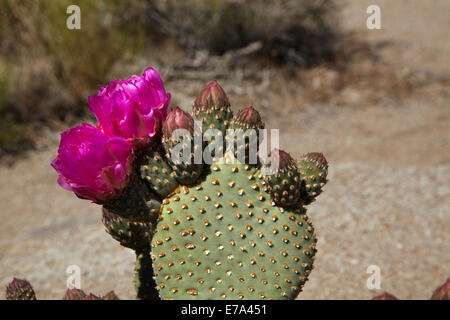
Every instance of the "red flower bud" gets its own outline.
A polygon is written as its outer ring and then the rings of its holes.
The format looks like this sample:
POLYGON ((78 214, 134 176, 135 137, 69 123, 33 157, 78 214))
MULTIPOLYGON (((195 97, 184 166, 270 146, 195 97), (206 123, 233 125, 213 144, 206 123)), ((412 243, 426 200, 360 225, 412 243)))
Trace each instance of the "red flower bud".
POLYGON ((86 296, 84 300, 102 300, 101 298, 91 293, 87 296, 86 296))
POLYGON ((6 288, 6 299, 9 300, 36 300, 35 292, 34 291, 31 285, 28 281, 16 278, 14 278, 13 281, 8 284, 6 288))
POLYGON ((194 129, 194 121, 191 115, 190 115, 178 107, 174 108, 168 115, 163 125, 163 135, 165 138, 169 138, 175 130, 180 129, 185 129, 192 133, 194 129))
POLYGON ((225 108, 230 106, 230 103, 226 94, 222 87, 218 83, 217 81, 212 81, 203 89, 197 97, 194 103, 194 109, 204 110, 207 109, 220 109, 225 108))
POLYGON ((69 289, 67 290, 63 299, 64 300, 83 300, 87 297, 86 296, 85 292, 79 289, 75 288, 73 289, 69 289))
POLYGON ((110 292, 103 296, 102 299, 105 300, 119 300, 118 296, 116 295, 114 291, 110 291, 110 292))
POLYGON ((235 117, 234 122, 242 127, 247 128, 251 128, 255 129, 264 128, 264 124, 259 113, 253 106, 249 106, 249 107, 243 109, 238 112, 235 117))
POLYGON ((296 166, 295 163, 294 159, 286 152, 282 150, 275 148, 270 153, 268 157, 269 161, 272 164, 278 157, 278 166, 279 170, 283 171, 289 169, 290 169, 296 166))
POLYGON ((446 282, 435 290, 431 298, 433 300, 450 300, 450 277, 446 282))
POLYGON ((304 156, 304 160, 307 161, 314 161, 317 167, 321 168, 322 169, 327 169, 328 167, 328 163, 326 159, 322 153, 316 152, 312 152, 305 155, 304 156))

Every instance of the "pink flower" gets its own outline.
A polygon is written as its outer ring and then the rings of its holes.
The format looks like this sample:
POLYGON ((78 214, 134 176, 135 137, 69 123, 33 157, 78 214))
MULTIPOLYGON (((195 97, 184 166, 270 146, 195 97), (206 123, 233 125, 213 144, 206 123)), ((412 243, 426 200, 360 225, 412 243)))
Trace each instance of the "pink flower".
POLYGON ((58 182, 62 188, 72 191, 79 197, 85 199, 89 199, 97 203, 106 201, 115 197, 127 184, 131 169, 132 151, 132 147, 130 142, 122 137, 117 136, 109 137, 96 127, 88 124, 82 124, 82 125, 68 130, 62 133, 57 157, 52 162, 52 167, 59 173, 58 182))
POLYGON ((89 97, 89 104, 98 121, 103 132, 109 136, 118 135, 130 140, 137 147, 145 146, 150 142, 150 138, 159 136, 161 125, 167 115, 167 111, 170 101, 170 94, 166 92, 161 78, 155 69, 147 68, 142 76, 133 75, 129 80, 114 80, 107 86, 102 86, 98 94, 89 97))

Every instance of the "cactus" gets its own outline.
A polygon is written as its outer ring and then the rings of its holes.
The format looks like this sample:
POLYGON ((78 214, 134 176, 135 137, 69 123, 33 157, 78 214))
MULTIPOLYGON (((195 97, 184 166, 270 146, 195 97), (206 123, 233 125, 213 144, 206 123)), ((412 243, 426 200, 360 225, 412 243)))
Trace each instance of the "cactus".
MULTIPOLYGON (((196 97, 191 115, 176 107, 167 115, 170 99, 157 72, 150 68, 145 71, 142 77, 134 76, 127 80, 114 81, 88 100, 99 122, 97 126, 85 124, 63 132, 57 158, 51 164, 59 174, 58 182, 62 187, 75 193, 79 198, 88 199, 103 207, 103 223, 107 232, 122 246, 134 250, 136 255, 135 272, 136 296, 140 299, 294 299, 302 289, 313 267, 317 241, 313 226, 307 215, 305 206, 315 201, 327 182, 328 163, 322 153, 307 153, 298 162, 284 150, 272 149, 267 159, 255 159, 262 136, 250 131, 265 128, 257 109, 250 107, 242 109, 234 117, 230 102, 222 87, 214 80, 196 97), (231 143, 232 147, 217 144, 222 137, 231 143), (199 140, 196 120, 200 125, 202 135, 199 140)), ((7 287, 7 298, 24 300, 37 299, 29 282, 15 278, 7 287)), ((102 297, 78 289, 69 289, 63 298, 67 300, 118 300, 113 290, 102 297)), ((448 281, 434 292, 433 299, 448 299, 448 281)), ((373 299, 386 300, 396 298, 386 293, 373 299)))
MULTIPOLYGON (((297 167, 295 160, 283 151, 274 150, 268 158, 279 157, 279 167, 273 175, 263 175, 260 164, 246 163, 250 158, 245 156, 243 164, 234 157, 240 153, 227 153, 216 162, 211 164, 203 163, 203 174, 188 184, 180 184, 173 188, 173 180, 167 179, 161 201, 161 209, 151 244, 151 257, 159 296, 164 299, 294 299, 300 291, 312 269, 316 247, 316 239, 313 227, 302 204, 309 203, 317 194, 308 193, 302 179, 321 179, 320 189, 326 181, 326 160, 305 156, 301 169, 297 167)), ((230 118, 229 100, 217 82, 211 82, 200 94, 194 103, 193 114, 202 124, 203 128, 219 128, 223 133, 228 128, 255 129, 263 127, 261 118, 254 108, 247 108, 239 112, 234 118, 230 118)), ((161 189, 160 182, 154 183, 154 175, 145 176, 150 164, 140 171, 142 176, 155 191, 161 189)), ((181 112, 176 110, 170 113, 164 126, 173 126, 172 114, 181 112)), ((155 172, 167 169, 166 175, 171 175, 165 165, 161 166, 153 162, 155 172)), ((186 164, 172 164, 173 173, 180 167, 186 170, 186 164)), ((167 137, 163 137, 163 144, 167 145, 167 137)))
POLYGON ((315 199, 322 191, 323 186, 327 183, 328 163, 322 153, 309 153, 304 155, 301 160, 297 162, 298 171, 304 184, 302 189, 302 200, 305 205, 309 204, 315 200, 315 199))
MULTIPOLYGON (((448 278, 445 282, 434 290, 430 298, 430 300, 450 300, 450 278, 448 278)), ((371 300, 397 300, 399 299, 395 296, 387 292, 378 295, 372 298, 371 300)))
POLYGON ((84 300, 86 297, 87 296, 85 292, 79 289, 75 288, 71 289, 68 289, 65 294, 63 298, 63 300, 84 300))
MULTIPOLYGON (((304 206, 312 202, 321 192, 326 180, 328 164, 322 153, 308 153, 298 162, 283 150, 273 149, 267 161, 261 161, 256 156, 261 139, 258 129, 264 129, 264 122, 255 107, 247 107, 233 115, 230 102, 223 88, 215 80, 207 85, 195 99, 191 115, 177 107, 167 114, 170 94, 166 93, 161 80, 154 69, 147 69, 142 77, 134 76, 128 80, 114 81, 88 100, 99 122, 96 127, 85 124, 63 133, 58 156, 52 164, 59 174, 58 183, 81 198, 89 199, 103 206, 103 222, 108 233, 123 246, 136 252, 135 279, 137 299, 293 299, 298 295, 312 270, 317 241, 312 224, 304 206)), ((68 296, 81 297, 79 292, 70 292, 68 296)), ((84 299, 96 299, 93 294, 84 299)))
POLYGON ((8 284, 6 288, 6 299, 9 300, 36 300, 36 296, 34 291, 30 283, 26 280, 15 278, 14 277, 13 281, 8 284))
POLYGON ((74 288, 72 289, 68 289, 65 294, 63 300, 119 300, 119 299, 113 290, 109 292, 105 295, 103 296, 99 296, 92 293, 88 295, 83 291, 80 289, 74 288))

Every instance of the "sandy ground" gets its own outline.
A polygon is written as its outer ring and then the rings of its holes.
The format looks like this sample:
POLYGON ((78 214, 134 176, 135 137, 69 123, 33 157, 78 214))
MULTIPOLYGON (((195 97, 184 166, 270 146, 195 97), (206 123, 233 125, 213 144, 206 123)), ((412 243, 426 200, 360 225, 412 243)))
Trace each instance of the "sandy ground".
MULTIPOLYGON (((385 290, 403 299, 428 299, 432 290, 450 276, 450 115, 448 88, 437 88, 426 97, 407 99, 401 105, 388 100, 373 106, 355 107, 314 106, 278 116, 265 109, 263 113, 267 127, 280 128, 281 146, 297 157, 308 151, 323 151, 330 163, 329 181, 325 191, 308 210, 319 239, 315 268, 299 299, 367 299, 385 290), (370 275, 365 271, 369 265, 378 265, 381 271, 381 290, 369 290, 365 284, 370 275)), ((0 167, 0 286, 4 286, 15 276, 27 278, 32 284, 41 299, 58 299, 64 295, 69 265, 78 265, 82 271, 81 285, 84 290, 102 295, 113 288, 121 298, 133 298, 132 270, 134 261, 133 252, 121 247, 104 232, 99 207, 77 198, 56 185, 56 173, 50 168, 50 162, 56 154, 58 136, 51 134, 55 142, 48 148, 31 154, 11 167, 0 167)), ((401 62, 443 74, 450 74, 448 34, 450 2, 446 1, 376 1, 382 9, 382 29, 366 33, 373 40, 394 40, 402 44, 389 53, 401 62)), ((375 1, 347 1, 351 4, 344 11, 347 27, 361 29, 365 27, 365 7, 375 1)), ((0 300, 5 297, 0 289, 0 300)))

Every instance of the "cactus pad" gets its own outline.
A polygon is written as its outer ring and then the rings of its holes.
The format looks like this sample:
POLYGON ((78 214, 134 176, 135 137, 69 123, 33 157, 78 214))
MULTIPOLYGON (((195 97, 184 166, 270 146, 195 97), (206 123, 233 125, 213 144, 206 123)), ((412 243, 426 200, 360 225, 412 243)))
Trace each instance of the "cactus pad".
POLYGON ((315 153, 309 153, 303 156, 301 160, 297 162, 298 170, 302 180, 304 181, 304 187, 302 199, 303 199, 305 205, 309 204, 314 201, 317 196, 322 192, 322 187, 326 184, 327 180, 328 167, 328 163, 322 153, 315 153))
POLYGON ((116 215, 103 208, 103 222, 108 233, 123 246, 129 248, 136 250, 140 250, 146 247, 148 247, 152 232, 152 225, 144 221, 137 221, 116 215))
POLYGON ((157 193, 159 196, 164 197, 168 195, 178 184, 177 180, 175 179, 176 175, 172 169, 169 164, 164 161, 165 159, 164 152, 161 147, 150 151, 145 156, 144 154, 142 164, 140 167, 140 173, 141 177, 146 181, 153 191, 157 193))
POLYGON ((262 176, 256 168, 248 165, 219 163, 211 165, 211 172, 198 185, 190 187, 180 186, 174 194, 163 202, 161 217, 155 234, 152 241, 152 259, 159 291, 162 298, 177 299, 293 299, 300 291, 312 267, 316 241, 312 227, 301 206, 294 211, 288 211, 276 205, 264 190, 262 176))

